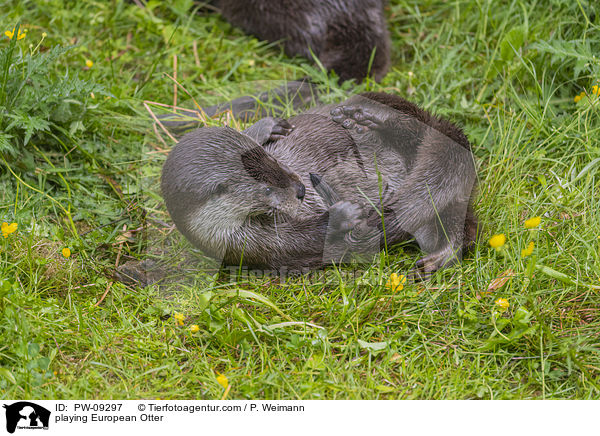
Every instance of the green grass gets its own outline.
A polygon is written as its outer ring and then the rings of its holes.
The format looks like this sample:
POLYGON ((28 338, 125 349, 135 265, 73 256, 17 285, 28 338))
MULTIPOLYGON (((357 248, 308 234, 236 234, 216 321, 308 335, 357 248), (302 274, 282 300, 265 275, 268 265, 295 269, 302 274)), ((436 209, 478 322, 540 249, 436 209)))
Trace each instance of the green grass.
MULTIPOLYGON (((177 55, 177 80, 200 103, 218 103, 250 81, 313 76, 332 86, 335 82, 300 58, 288 59, 277 46, 250 38, 210 11, 193 12, 192 1, 158 2, 144 10, 122 1, 72 2, 52 0, 45 2, 15 1, 0 3, 2 33, 20 21, 29 31, 26 38, 16 43, 16 51, 33 44, 35 52, 76 44, 48 68, 49 86, 33 92, 27 112, 52 122, 49 132, 37 131, 25 142, 26 125, 10 127, 0 106, 0 125, 13 136, 0 145, 0 221, 19 223, 17 231, 0 240, 0 398, 195 398, 336 399, 597 398, 600 394, 600 171, 600 99, 594 98, 592 86, 600 84, 600 9, 591 1, 391 1, 386 10, 393 43, 392 68, 382 83, 357 86, 395 92, 466 127, 478 163, 479 189, 476 208, 484 227, 481 243, 461 264, 436 275, 433 280, 393 292, 384 286, 391 272, 406 273, 420 254, 406 246, 392 249, 355 281, 348 278, 349 269, 329 269, 327 278, 299 277, 282 284, 262 277, 220 281, 201 273, 181 283, 139 289, 111 280, 114 264, 154 255, 165 238, 157 221, 169 221, 156 187, 161 165, 172 142, 154 133, 142 101, 173 104, 173 57, 177 55), (67 71, 96 89, 93 99, 73 93, 65 116, 51 118, 57 103, 49 102, 44 116, 42 98, 67 71), (508 243, 497 253, 486 241, 495 233, 506 233, 508 243), (504 285, 488 293, 489 284, 510 269, 515 274, 504 285), (524 229, 524 219, 542 216, 540 228, 524 229), (536 242, 532 256, 520 257, 529 240, 536 242), (228 392, 216 381, 217 372, 229 378, 228 392), (504 313, 494 303, 500 297, 511 304, 504 313), (67 260, 60 254, 68 246, 74 254, 67 260), (576 103, 573 98, 583 91, 589 95, 576 103), (183 327, 171 315, 184 314, 183 327), (87 70, 86 58, 95 63, 87 70), (148 233, 138 229, 148 223, 148 233)), ((166 239, 172 259, 187 255, 190 246, 176 234, 166 239)), ((0 71, 1 87, 26 70, 0 71)), ((178 103, 191 105, 182 88, 178 90, 178 103)), ((10 111, 26 107, 24 97, 16 100, 10 111)), ((10 42, 2 35, 0 51, 10 42)))

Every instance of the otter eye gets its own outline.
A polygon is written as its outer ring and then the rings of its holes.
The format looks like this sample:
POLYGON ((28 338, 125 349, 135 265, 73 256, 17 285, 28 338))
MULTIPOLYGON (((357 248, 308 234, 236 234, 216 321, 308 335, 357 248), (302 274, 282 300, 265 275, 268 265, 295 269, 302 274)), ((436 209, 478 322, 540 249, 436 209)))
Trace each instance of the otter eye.
POLYGON ((273 191, 273 188, 269 187, 267 187, 266 189, 265 187, 264 194, 267 196, 271 195, 273 191))
POLYGON ((225 193, 227 190, 226 186, 223 184, 218 184, 214 189, 214 193, 217 195, 221 195, 225 193))

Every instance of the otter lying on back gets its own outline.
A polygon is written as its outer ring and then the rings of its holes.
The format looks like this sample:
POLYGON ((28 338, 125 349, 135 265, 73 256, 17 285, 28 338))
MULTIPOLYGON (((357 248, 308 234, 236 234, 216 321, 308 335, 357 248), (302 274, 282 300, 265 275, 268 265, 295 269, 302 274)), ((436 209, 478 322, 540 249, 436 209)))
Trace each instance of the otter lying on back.
POLYGON ((477 224, 470 203, 475 183, 475 170, 469 142, 461 130, 450 122, 433 116, 399 97, 382 93, 367 93, 350 98, 344 104, 319 107, 286 120, 264 118, 243 132, 227 128, 202 128, 186 134, 171 152, 163 168, 161 187, 167 208, 178 229, 197 247, 227 265, 243 264, 257 268, 294 270, 319 267, 356 256, 371 256, 384 246, 414 238, 426 254, 417 265, 428 273, 457 261, 463 250, 474 242, 477 224))

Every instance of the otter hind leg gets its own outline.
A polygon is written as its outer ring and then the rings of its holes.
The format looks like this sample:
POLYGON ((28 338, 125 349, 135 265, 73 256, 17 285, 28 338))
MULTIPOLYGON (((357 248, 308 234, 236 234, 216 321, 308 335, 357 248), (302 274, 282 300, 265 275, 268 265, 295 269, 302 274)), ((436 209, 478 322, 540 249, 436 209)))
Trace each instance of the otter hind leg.
POLYGON ((380 128, 384 125, 384 120, 366 109, 365 107, 350 105, 341 105, 332 109, 330 113, 333 121, 339 124, 346 129, 355 129, 357 133, 364 133, 365 131, 380 128))
POLYGON ((417 242, 426 255, 417 261, 415 274, 422 278, 428 278, 431 274, 440 269, 448 267, 460 261, 463 253, 468 242, 465 232, 465 223, 467 211, 465 205, 458 203, 449 207, 433 220, 423 224, 414 235, 417 242))

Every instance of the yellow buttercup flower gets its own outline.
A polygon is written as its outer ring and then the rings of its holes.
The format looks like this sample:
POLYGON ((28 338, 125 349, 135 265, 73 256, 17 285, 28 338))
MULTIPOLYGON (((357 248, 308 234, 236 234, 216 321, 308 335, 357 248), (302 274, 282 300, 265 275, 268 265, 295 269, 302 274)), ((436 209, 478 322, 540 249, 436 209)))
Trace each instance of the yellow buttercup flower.
POLYGON ((510 305, 510 304, 507 299, 501 298, 500 298, 495 301, 496 306, 502 311, 505 311, 510 305))
MULTIPOLYGON (((22 30, 21 28, 20 28, 16 37, 18 41, 26 37, 27 29, 22 30)), ((5 36, 12 40, 15 35, 15 28, 13 28, 12 31, 5 31, 5 36)))
POLYGON ((497 249, 503 246, 506 242, 506 236, 503 234, 496 234, 489 239, 489 242, 490 246, 497 249))
POLYGON ((228 387, 229 383, 228 384, 228 379, 225 375, 218 373, 217 372, 218 376, 216 378, 217 382, 224 388, 226 389, 228 387))
POLYGON ((600 95, 600 87, 598 85, 594 85, 593 87, 592 85, 592 94, 598 96, 600 95))
POLYGON ((179 313, 176 312, 174 315, 175 321, 176 319, 176 324, 180 326, 184 324, 184 320, 185 318, 183 314, 179 313))
POLYGON ((541 221, 541 217, 540 216, 536 216, 525 221, 524 224, 525 228, 529 229, 534 228, 540 225, 541 221))
POLYGON ((5 239, 6 238, 7 238, 9 234, 11 234, 17 231, 18 225, 17 223, 13 223, 9 224, 5 222, 3 222, 0 228, 1 232, 5 239))
POLYGON ((526 249, 521 250, 521 257, 525 258, 533 253, 534 246, 534 242, 532 241, 530 241, 526 249))
POLYGON ((88 59, 86 59, 85 64, 88 68, 91 68, 94 64, 92 60, 88 59))
POLYGON ((199 331, 200 330, 199 326, 194 324, 195 325, 191 325, 190 328, 191 333, 195 333, 199 331))
POLYGON ((394 292, 402 290, 406 281, 406 277, 403 275, 399 275, 395 273, 392 273, 386 284, 386 288, 390 289, 394 292))
POLYGON ((576 103, 580 101, 582 98, 582 96, 580 95, 576 95, 574 98, 574 102, 576 103))
POLYGON ((71 256, 71 252, 69 248, 68 247, 64 247, 61 252, 62 254, 65 258, 69 258, 71 256))

